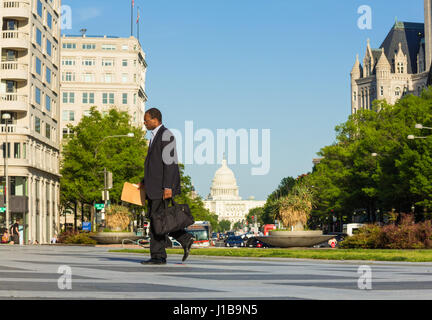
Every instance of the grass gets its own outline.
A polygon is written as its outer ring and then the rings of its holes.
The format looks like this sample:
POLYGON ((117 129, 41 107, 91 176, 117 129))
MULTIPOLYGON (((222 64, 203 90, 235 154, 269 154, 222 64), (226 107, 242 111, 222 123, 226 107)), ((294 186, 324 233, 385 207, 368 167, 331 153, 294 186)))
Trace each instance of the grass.
MULTIPOLYGON (((192 249, 190 255, 218 256, 241 257, 272 258, 292 258, 311 259, 334 260, 357 260, 380 261, 426 262, 432 262, 432 250, 407 250, 373 249, 272 249, 268 248, 264 249, 260 248, 211 248, 207 249, 192 249)), ((111 250, 108 252, 139 253, 150 253, 149 249, 120 249, 116 250, 111 250)), ((167 254, 183 254, 183 249, 167 249, 167 254)))

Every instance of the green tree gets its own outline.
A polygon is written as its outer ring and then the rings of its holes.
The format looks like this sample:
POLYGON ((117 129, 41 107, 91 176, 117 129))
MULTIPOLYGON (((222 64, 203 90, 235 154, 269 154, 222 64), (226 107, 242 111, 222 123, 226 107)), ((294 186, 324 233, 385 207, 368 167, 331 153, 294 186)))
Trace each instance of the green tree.
POLYGON ((231 227, 231 222, 227 220, 221 220, 219 223, 218 230, 219 232, 223 232, 230 231, 231 227))
POLYGON ((124 181, 138 183, 143 176, 144 168, 144 160, 147 153, 147 147, 143 131, 139 128, 130 125, 130 116, 125 112, 121 112, 113 108, 104 116, 92 106, 89 116, 83 117, 77 126, 71 126, 74 134, 68 137, 62 147, 61 172, 61 202, 64 207, 76 202, 93 206, 95 202, 101 201, 102 191, 104 184, 103 167, 113 173, 113 187, 110 191, 110 202, 119 203, 124 181), (126 135, 134 132, 134 138, 125 137, 104 139, 106 137, 116 135, 126 135))

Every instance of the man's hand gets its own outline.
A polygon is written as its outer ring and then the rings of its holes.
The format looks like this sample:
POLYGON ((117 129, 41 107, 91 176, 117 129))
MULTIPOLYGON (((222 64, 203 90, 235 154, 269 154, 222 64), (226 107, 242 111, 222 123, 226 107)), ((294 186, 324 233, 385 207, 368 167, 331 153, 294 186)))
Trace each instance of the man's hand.
POLYGON ((163 197, 164 201, 165 199, 169 199, 172 198, 172 189, 165 188, 164 191, 163 197))

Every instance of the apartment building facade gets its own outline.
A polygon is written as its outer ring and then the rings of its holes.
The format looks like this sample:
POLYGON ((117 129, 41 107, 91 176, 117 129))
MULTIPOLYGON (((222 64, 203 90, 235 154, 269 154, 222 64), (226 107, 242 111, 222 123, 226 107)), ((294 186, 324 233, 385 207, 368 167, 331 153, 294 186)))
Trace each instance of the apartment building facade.
POLYGON ((62 138, 71 133, 67 125, 70 124, 74 126, 78 124, 82 117, 88 115, 91 107, 95 105, 100 112, 105 113, 112 107, 116 107, 122 111, 126 111, 131 117, 132 125, 142 128, 147 98, 145 91, 145 82, 147 66, 144 53, 139 42, 135 37, 123 38, 108 36, 71 36, 63 35, 61 41, 61 80, 60 97, 62 138))
POLYGON ((58 93, 60 82, 60 0, 0 0, 0 19, 1 23, 0 44, 1 59, 0 70, 0 137, 2 145, 2 157, 4 162, 0 167, 2 182, 0 186, 0 207, 5 206, 5 182, 6 156, 9 181, 8 214, 0 213, 0 227, 9 227, 17 218, 24 229, 23 242, 49 243, 52 236, 59 231, 59 187, 60 106, 58 93), (3 119, 4 114, 10 114, 11 120, 3 119))

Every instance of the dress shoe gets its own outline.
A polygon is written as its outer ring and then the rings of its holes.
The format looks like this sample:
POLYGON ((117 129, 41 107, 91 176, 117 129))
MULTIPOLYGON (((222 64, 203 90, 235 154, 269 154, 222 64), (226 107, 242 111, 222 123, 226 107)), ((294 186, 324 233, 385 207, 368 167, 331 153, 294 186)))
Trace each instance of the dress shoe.
POLYGON ((166 260, 152 259, 148 259, 150 260, 142 261, 141 264, 146 265, 162 265, 166 264, 166 260))
POLYGON ((193 238, 189 239, 184 248, 184 255, 182 259, 182 262, 184 262, 187 258, 190 252, 192 246, 194 242, 194 238, 192 237, 193 238))

